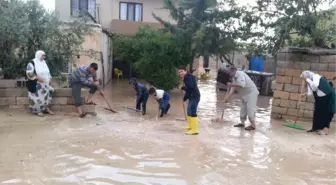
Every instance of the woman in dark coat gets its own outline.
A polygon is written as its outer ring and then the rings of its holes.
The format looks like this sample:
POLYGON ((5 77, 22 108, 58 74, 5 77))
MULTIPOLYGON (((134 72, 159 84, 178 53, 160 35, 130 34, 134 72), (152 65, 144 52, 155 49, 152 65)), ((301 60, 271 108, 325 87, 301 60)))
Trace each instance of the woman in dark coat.
POLYGON ((317 132, 321 135, 327 135, 333 115, 335 112, 335 91, 326 78, 310 71, 305 71, 299 76, 306 81, 308 91, 307 95, 313 95, 315 99, 314 111, 313 118, 313 124, 312 128, 306 132, 317 132))

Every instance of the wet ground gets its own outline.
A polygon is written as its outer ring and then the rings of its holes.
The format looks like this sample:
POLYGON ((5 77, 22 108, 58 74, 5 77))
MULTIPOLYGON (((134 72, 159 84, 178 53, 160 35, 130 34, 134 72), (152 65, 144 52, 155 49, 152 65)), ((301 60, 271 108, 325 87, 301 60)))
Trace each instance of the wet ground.
MULTIPOLYGON (((123 82, 119 82, 106 90, 106 94, 119 114, 114 114, 103 109, 106 105, 102 99, 96 98, 96 102, 102 105, 97 108, 98 116, 81 119, 66 113, 41 118, 20 112, 0 112, 0 184, 39 185, 174 185, 267 185, 332 185, 336 184, 336 144, 334 124, 330 136, 321 136, 281 126, 282 122, 270 119, 270 107, 271 99, 267 97, 259 97, 257 116, 257 131, 248 132, 231 126, 239 121, 239 100, 232 101, 225 109, 224 116, 227 122, 223 123, 214 123, 210 120, 220 114, 224 107, 220 101, 226 92, 217 92, 214 82, 199 83, 202 96, 199 107, 200 127, 198 136, 185 136, 182 127, 186 124, 175 119, 184 117, 180 92, 175 90, 172 94, 172 108, 170 114, 156 122, 155 118, 157 105, 151 97, 148 103, 148 116, 142 117, 137 113, 122 108, 122 106, 130 106, 134 107, 135 99, 133 90, 123 82)), ((306 124, 305 127, 309 128, 310 124, 306 124)))

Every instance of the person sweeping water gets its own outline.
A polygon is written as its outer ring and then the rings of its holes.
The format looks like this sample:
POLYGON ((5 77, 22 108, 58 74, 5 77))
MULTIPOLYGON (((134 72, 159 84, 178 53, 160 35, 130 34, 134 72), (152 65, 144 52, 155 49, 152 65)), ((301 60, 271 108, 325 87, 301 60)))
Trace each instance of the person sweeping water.
POLYGON ((97 77, 98 64, 94 63, 92 63, 88 66, 81 66, 75 69, 69 77, 69 82, 72 89, 72 95, 74 99, 76 107, 80 117, 85 117, 88 113, 83 111, 83 104, 81 96, 81 89, 84 88, 88 88, 89 90, 89 94, 86 100, 85 104, 94 104, 96 103, 92 102, 92 98, 96 91, 99 90, 101 95, 104 96, 104 92, 101 89, 97 77))
POLYGON ((133 87, 136 92, 136 108, 137 110, 141 110, 140 106, 141 108, 142 106, 142 114, 145 115, 146 113, 146 106, 149 96, 148 90, 145 86, 145 85, 139 82, 134 78, 133 78, 129 80, 129 84, 133 86, 133 87))
POLYGON ((314 106, 313 121, 312 129, 311 129, 306 132, 316 132, 321 135, 327 135, 329 130, 330 124, 331 121, 335 112, 335 91, 331 83, 324 77, 310 71, 303 71, 300 77, 306 82, 307 86, 307 93, 301 94, 301 96, 309 96, 313 95, 315 100, 314 106))
POLYGON ((167 114, 169 109, 170 109, 170 95, 166 92, 165 91, 160 89, 156 89, 153 87, 152 86, 149 90, 149 94, 154 96, 154 97, 157 101, 159 105, 158 112, 159 110, 158 115, 161 117, 163 117, 163 115, 167 114))
POLYGON ((185 68, 180 68, 178 71, 180 77, 183 79, 184 85, 184 86, 180 89, 185 91, 185 96, 184 94, 183 101, 184 101, 188 100, 187 117, 187 121, 188 123, 185 129, 189 131, 186 132, 187 135, 197 135, 198 133, 198 123, 197 110, 201 95, 197 84, 196 77, 192 75, 193 74, 187 72, 185 68))
POLYGON ((228 83, 228 87, 232 89, 230 91, 228 94, 224 99, 225 104, 234 93, 236 91, 238 91, 238 93, 241 98, 241 99, 242 105, 241 103, 240 117, 241 123, 234 125, 234 127, 245 127, 245 130, 252 131, 250 130, 255 130, 256 126, 255 114, 257 103, 259 92, 255 84, 251 79, 246 73, 242 71, 238 71, 236 67, 235 66, 231 66, 228 70, 229 74, 233 77, 233 81, 232 83, 228 83), (252 124, 246 127, 245 126, 245 121, 247 120, 247 116, 250 122, 252 124))

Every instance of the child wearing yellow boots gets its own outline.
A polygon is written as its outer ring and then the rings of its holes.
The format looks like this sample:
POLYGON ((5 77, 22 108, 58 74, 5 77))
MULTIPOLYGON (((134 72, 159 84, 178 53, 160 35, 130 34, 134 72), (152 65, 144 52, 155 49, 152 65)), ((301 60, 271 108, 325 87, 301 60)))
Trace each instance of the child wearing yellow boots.
POLYGON ((198 121, 197 112, 198 104, 200 100, 200 92, 197 85, 196 77, 192 75, 193 74, 187 72, 185 68, 180 68, 178 71, 180 77, 183 79, 184 85, 181 89, 185 91, 185 94, 183 100, 184 101, 188 100, 188 105, 187 112, 188 118, 187 116, 188 125, 184 128, 187 130, 186 134, 189 135, 197 135, 198 133, 198 121))

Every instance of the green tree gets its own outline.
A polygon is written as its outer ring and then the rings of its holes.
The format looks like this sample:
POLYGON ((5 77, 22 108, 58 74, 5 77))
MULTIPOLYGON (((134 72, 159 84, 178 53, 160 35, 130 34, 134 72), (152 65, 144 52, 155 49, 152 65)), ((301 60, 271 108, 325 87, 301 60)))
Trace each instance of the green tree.
POLYGON ((145 80, 154 86, 169 91, 178 86, 179 77, 177 75, 177 67, 181 66, 186 64, 184 57, 180 51, 178 44, 171 34, 163 30, 155 30, 148 27, 142 27, 137 32, 135 36, 115 36, 113 39, 113 46, 116 57, 124 61, 130 61, 136 72, 139 77, 145 80))
POLYGON ((90 34, 90 28, 86 23, 84 19, 79 20, 69 23, 63 23, 58 21, 55 13, 45 10, 38 0, 32 0, 25 2, 18 0, 13 0, 9 1, 5 1, 0 4, 0 66, 3 70, 5 78, 14 78, 23 77, 25 74, 25 68, 28 62, 33 59, 36 51, 38 50, 42 50, 46 52, 48 65, 51 70, 52 75, 56 75, 60 73, 65 63, 72 61, 74 56, 80 51, 85 35, 90 34))
POLYGON ((332 21, 332 16, 333 18, 335 9, 325 10, 322 11, 319 7, 323 4, 334 2, 331 0, 297 0, 293 1, 287 0, 273 0, 267 1, 257 0, 258 5, 255 9, 259 14, 261 25, 263 27, 267 30, 271 30, 271 34, 266 35, 262 38, 267 42, 265 45, 269 53, 275 54, 280 49, 285 46, 311 47, 328 48, 331 43, 335 43, 335 22, 332 21))
POLYGON ((169 10, 174 23, 168 21, 161 18, 154 14, 153 15, 156 19, 164 25, 166 29, 170 31, 178 42, 180 47, 190 64, 192 64, 194 57, 204 56, 206 61, 211 56, 219 56, 222 62, 232 63, 229 58, 228 54, 238 48, 238 41, 242 41, 246 40, 252 36, 258 34, 251 31, 252 26, 257 23, 258 19, 249 11, 244 7, 240 7, 232 0, 218 3, 216 0, 181 0, 179 4, 177 4, 172 0, 165 0, 164 7, 169 10))

